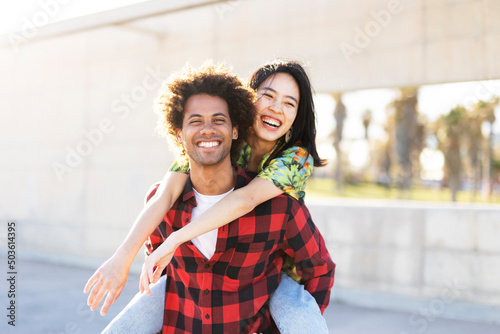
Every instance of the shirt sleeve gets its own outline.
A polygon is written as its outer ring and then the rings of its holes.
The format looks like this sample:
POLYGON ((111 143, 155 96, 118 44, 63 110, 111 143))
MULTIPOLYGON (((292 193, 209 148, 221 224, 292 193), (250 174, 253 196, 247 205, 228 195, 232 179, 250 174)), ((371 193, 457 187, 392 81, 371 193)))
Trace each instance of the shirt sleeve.
POLYGON ((285 252, 290 256, 295 259, 297 274, 302 277, 301 283, 304 284, 305 288, 315 299, 323 313, 329 303, 331 289, 334 283, 335 264, 332 260, 327 249, 323 238, 319 231, 311 219, 308 209, 301 203, 292 199, 288 199, 292 202, 288 221, 286 226, 285 237, 285 252))
POLYGON ((296 199, 304 198, 305 194, 304 192, 306 183, 313 170, 313 159, 303 147, 295 146, 283 151, 281 156, 273 159, 270 162, 266 167, 261 166, 261 169, 257 177, 265 179, 271 182, 286 194, 291 196, 296 199))
MULTIPOLYGON (((160 231, 160 227, 157 227, 144 243, 144 244, 146 248, 146 255, 149 255, 161 245, 163 239, 160 231)), ((159 183, 152 185, 149 190, 145 200, 145 204, 153 197, 157 190, 160 184, 159 183)))
POLYGON ((169 168, 168 171, 173 172, 177 172, 187 174, 189 174, 190 170, 189 164, 180 164, 176 161, 175 160, 169 168))

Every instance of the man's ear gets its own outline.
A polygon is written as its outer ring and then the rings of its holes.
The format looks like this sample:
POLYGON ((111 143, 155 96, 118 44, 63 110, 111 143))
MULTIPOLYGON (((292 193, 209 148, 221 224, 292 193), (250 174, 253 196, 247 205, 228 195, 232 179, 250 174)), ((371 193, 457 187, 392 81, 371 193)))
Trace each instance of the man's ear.
POLYGON ((231 129, 233 129, 233 135, 232 139, 234 140, 238 139, 238 126, 235 126, 231 129))
POLYGON ((181 133, 181 129, 175 129, 176 133, 176 139, 178 143, 182 143, 181 133))

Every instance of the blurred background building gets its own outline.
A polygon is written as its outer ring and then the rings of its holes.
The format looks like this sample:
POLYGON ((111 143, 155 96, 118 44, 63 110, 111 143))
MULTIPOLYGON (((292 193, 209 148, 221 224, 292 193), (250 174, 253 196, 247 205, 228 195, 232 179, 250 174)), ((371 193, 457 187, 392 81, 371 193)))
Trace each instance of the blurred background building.
MULTIPOLYGON (((173 159, 166 142, 155 133, 156 117, 151 108, 161 82, 188 62, 197 66, 207 59, 232 65, 235 72, 246 78, 265 61, 279 56, 304 62, 317 93, 319 144, 324 155, 331 160, 329 167, 317 170, 315 176, 330 179, 332 197, 316 198, 326 192, 311 179, 311 195, 306 200, 338 266, 334 299, 371 306, 406 309, 439 301, 447 307, 439 314, 493 323, 500 313, 500 206, 487 203, 498 199, 498 176, 500 156, 497 98, 500 94, 500 1, 491 0, 310 0, 158 1, 98 2, 45 0, 24 2, 17 11, 2 3, 3 21, 9 24, 0 43, 0 110, 2 117, 0 124, 0 220, 18 222, 18 249, 23 258, 95 267, 111 255, 120 244, 142 206, 148 187, 163 176, 173 159), (468 190, 466 200, 484 200, 481 205, 385 200, 383 193, 406 199, 424 199, 446 187, 446 200, 456 200, 458 191, 468 190), (352 184, 379 184, 387 189, 373 201, 341 199, 352 184)), ((7 243, 3 227, 1 248, 7 243)), ((138 256, 136 271, 143 258, 138 256)))

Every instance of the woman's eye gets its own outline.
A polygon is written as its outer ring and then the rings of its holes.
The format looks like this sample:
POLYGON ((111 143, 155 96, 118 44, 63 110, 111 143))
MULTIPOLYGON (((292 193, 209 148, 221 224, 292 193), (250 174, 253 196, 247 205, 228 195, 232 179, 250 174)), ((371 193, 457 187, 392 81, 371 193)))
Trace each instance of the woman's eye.
POLYGON ((292 103, 288 102, 287 104, 286 102, 286 105, 293 108, 294 107, 296 106, 292 103))
POLYGON ((265 93, 262 95, 268 98, 272 98, 272 95, 267 93, 265 93))

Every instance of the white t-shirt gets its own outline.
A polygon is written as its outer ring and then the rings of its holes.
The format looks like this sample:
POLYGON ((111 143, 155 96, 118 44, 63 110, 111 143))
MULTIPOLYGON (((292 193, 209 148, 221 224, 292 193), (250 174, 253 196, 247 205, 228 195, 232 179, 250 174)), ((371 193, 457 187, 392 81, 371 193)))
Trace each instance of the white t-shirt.
MULTIPOLYGON (((208 259, 212 257, 215 252, 216 244, 217 243, 218 229, 215 229, 199 236, 191 240, 200 252, 208 259)), ((212 195, 204 195, 199 193, 193 188, 194 193, 197 205, 192 212, 192 220, 198 217, 220 200, 226 196, 234 190, 234 188, 224 194, 211 196, 212 195)))

